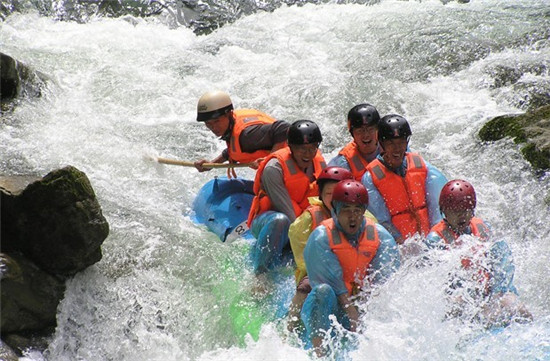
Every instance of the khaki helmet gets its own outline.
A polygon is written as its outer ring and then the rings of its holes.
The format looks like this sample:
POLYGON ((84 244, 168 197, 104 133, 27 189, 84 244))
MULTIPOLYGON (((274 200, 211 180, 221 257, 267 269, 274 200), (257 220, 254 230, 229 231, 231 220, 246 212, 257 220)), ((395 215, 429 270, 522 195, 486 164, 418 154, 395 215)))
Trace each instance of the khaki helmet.
POLYGON ((212 119, 217 118, 227 113, 233 109, 232 102, 228 94, 222 91, 212 91, 203 94, 200 98, 198 102, 197 109, 197 121, 201 122, 205 122, 212 119))

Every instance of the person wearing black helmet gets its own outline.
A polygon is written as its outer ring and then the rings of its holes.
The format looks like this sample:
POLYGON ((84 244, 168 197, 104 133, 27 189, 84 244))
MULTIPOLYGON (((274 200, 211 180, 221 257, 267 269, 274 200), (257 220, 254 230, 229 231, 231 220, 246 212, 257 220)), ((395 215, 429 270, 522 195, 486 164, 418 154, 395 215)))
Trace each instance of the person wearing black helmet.
POLYGON ((365 171, 368 164, 377 157, 380 152, 377 136, 378 128, 378 123, 380 119, 380 115, 375 107, 367 103, 363 103, 355 106, 349 110, 347 120, 348 129, 353 139, 338 153, 338 155, 329 162, 329 166, 338 166, 350 170, 356 180, 360 181, 365 171))
POLYGON ((203 167, 204 162, 221 163, 228 161, 235 163, 252 163, 252 168, 257 168, 259 161, 272 152, 286 146, 286 135, 290 123, 275 119, 259 111, 251 109, 243 109, 235 110, 228 94, 222 91, 205 92, 198 101, 197 110, 197 121, 205 124, 208 129, 227 144, 227 148, 219 155, 210 161, 202 159, 193 163, 199 172, 208 171, 212 168, 203 167))
POLYGON ((378 139, 381 149, 381 153, 375 160, 368 164, 367 169, 363 176, 362 181, 369 193, 370 200, 369 210, 393 235, 398 244, 403 244, 406 239, 416 234, 425 235, 430 231, 431 227, 441 220, 438 201, 439 194, 447 180, 441 172, 423 159, 419 154, 407 151, 412 132, 408 121, 400 115, 391 114, 385 116, 380 120, 378 128, 378 139))
POLYGON ((254 190, 255 196, 252 203, 248 221, 251 232, 257 241, 252 250, 251 255, 254 272, 262 273, 276 264, 285 248, 288 248, 288 230, 291 223, 309 206, 308 197, 319 195, 315 180, 326 166, 324 159, 318 148, 322 140, 321 132, 317 124, 309 120, 298 120, 289 127, 287 137, 288 146, 268 155, 260 164, 254 182, 254 190))

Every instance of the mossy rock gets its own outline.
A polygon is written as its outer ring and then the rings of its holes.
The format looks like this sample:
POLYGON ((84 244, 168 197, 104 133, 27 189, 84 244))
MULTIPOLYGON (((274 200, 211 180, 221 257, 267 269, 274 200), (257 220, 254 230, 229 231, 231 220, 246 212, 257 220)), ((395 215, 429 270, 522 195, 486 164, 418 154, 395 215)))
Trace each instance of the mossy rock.
POLYGON ((494 118, 484 125, 479 132, 480 139, 484 141, 495 141, 507 137, 511 137, 516 144, 526 143, 520 150, 524 157, 531 163, 534 168, 541 169, 550 169, 550 105, 546 105, 519 115, 503 115, 494 118))

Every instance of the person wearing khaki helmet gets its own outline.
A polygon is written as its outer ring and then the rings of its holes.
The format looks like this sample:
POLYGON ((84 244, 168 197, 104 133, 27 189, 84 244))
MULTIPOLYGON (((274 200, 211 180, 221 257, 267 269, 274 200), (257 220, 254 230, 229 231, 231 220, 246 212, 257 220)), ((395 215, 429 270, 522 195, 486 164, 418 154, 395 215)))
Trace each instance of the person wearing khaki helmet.
POLYGON ((212 168, 204 168, 203 163, 223 163, 227 161, 234 163, 252 163, 251 167, 256 169, 261 160, 270 153, 286 146, 287 132, 289 125, 286 121, 275 119, 262 112, 252 109, 243 109, 235 110, 231 98, 225 91, 210 91, 203 94, 198 101, 197 110, 197 122, 204 122, 207 128, 218 137, 227 143, 227 148, 215 158, 211 160, 202 159, 193 163, 199 172, 208 171, 212 168))

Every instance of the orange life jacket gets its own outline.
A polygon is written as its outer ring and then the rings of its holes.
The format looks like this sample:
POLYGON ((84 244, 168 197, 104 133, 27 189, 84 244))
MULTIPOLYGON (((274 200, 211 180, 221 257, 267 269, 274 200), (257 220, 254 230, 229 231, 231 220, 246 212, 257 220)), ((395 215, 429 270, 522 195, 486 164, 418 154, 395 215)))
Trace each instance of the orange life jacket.
MULTIPOLYGON (((252 202, 247 224, 250 226, 254 218, 258 215, 273 208, 271 202, 265 191, 261 187, 261 177, 266 165, 272 159, 276 157, 283 170, 283 180, 292 202, 296 218, 310 205, 307 197, 319 195, 318 187, 315 180, 311 182, 306 174, 298 167, 291 154, 290 148, 288 146, 270 154, 262 161, 257 170, 253 187, 255 196, 252 202)), ((313 161, 314 170, 313 174, 315 179, 319 176, 321 172, 326 166, 325 160, 318 149, 313 161)))
POLYGON ((231 136, 227 143, 228 154, 230 162, 238 162, 243 163, 252 162, 257 159, 265 157, 272 152, 269 150, 258 150, 251 153, 243 152, 240 145, 239 138, 243 130, 249 126, 261 124, 270 124, 276 121, 275 119, 262 112, 256 110, 246 109, 233 110, 234 123, 231 136))
POLYGON ((333 218, 329 218, 321 223, 326 229, 330 247, 337 257, 342 268, 343 272, 343 278, 349 295, 355 295, 359 291, 368 272, 369 267, 376 254, 380 244, 380 240, 378 234, 375 223, 371 219, 366 219, 366 224, 363 233, 360 235, 357 247, 353 247, 349 242, 343 233, 336 228, 333 218))
POLYGON ((355 141, 352 141, 346 145, 338 154, 344 156, 346 159, 350 168, 350 170, 354 177, 357 181, 361 181, 361 179, 366 170, 369 163, 360 153, 356 144, 355 141))
POLYGON ((413 153, 406 153, 407 165, 405 177, 401 177, 385 167, 379 159, 376 159, 367 165, 367 169, 370 173, 374 184, 380 193, 384 200, 387 208, 391 216, 391 222, 405 239, 416 233, 423 234, 427 234, 430 229, 430 224, 426 198, 426 191, 425 187, 428 169, 424 161, 420 155, 413 153))
MULTIPOLYGON (((477 246, 473 246, 470 250, 473 257, 462 257, 461 264, 464 269, 472 270, 472 279, 481 285, 484 295, 488 295, 490 292, 490 283, 491 275, 487 269, 483 265, 477 264, 473 259, 480 257, 479 253, 484 251, 483 245, 479 245, 477 246)), ((431 231, 437 233, 447 245, 453 244, 461 236, 453 231, 446 222, 443 220, 432 227, 431 231)), ((469 225, 472 231, 472 235, 478 237, 484 242, 488 240, 490 236, 490 231, 487 225, 479 218, 473 217, 470 221, 469 225)))
MULTIPOLYGON (((442 220, 431 228, 431 232, 436 232, 441 239, 448 245, 452 244, 460 235, 454 232, 444 220, 442 220)), ((474 217, 470 221, 469 225, 472 231, 472 235, 478 237, 484 241, 488 240, 490 233, 488 226, 484 224, 480 218, 474 217)))
POLYGON ((320 205, 311 205, 305 210, 307 211, 311 214, 312 222, 311 227, 311 231, 312 231, 320 225, 322 221, 323 221, 331 217, 330 211, 325 207, 320 205))

